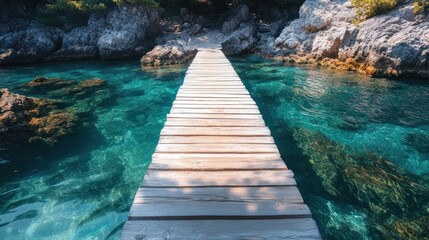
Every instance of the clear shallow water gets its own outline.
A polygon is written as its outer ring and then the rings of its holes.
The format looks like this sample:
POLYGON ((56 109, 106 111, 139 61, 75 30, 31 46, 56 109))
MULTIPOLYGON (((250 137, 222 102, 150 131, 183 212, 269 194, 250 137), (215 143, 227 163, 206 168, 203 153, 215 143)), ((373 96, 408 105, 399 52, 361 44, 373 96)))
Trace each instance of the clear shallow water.
MULTIPOLYGON (((60 147, 46 148, 47 154, 34 153, 29 150, 24 154, 17 152, 8 157, 0 156, 0 239, 118 239, 122 225, 127 218, 128 211, 138 186, 142 179, 158 140, 159 134, 176 93, 183 80, 185 67, 146 71, 141 70, 138 61, 113 62, 90 62, 35 65, 36 66, 0 69, 0 88, 9 88, 12 92, 25 93, 22 84, 26 83, 38 76, 55 77, 80 81, 95 77, 105 80, 112 89, 115 100, 106 105, 91 108, 92 116, 86 120, 89 126, 84 133, 76 136, 60 147)), ((76 107, 85 109, 85 105, 78 100, 76 107)), ((95 95, 88 100, 94 102, 102 96, 95 95)), ((59 100, 66 100, 68 96, 58 96, 59 100)))
POLYGON ((270 128, 284 160, 294 172, 300 189, 318 224, 324 239, 429 239, 429 84, 381 79, 371 79, 354 73, 338 72, 320 69, 287 67, 278 62, 264 60, 254 57, 231 59, 235 68, 258 105, 267 124, 270 128))
MULTIPOLYGON (((429 182, 428 178, 429 166, 429 85, 367 78, 356 74, 313 69, 286 67, 277 62, 250 57, 232 59, 233 64, 258 104, 288 166, 293 169, 301 191, 315 218, 325 239, 425 239, 429 234, 429 182)), ((85 119, 89 126, 83 134, 75 136, 60 147, 51 148, 45 156, 29 150, 25 153, 15 152, 10 157, 0 156, 0 239, 117 239, 136 190, 144 174, 158 140, 158 136, 175 95, 183 79, 185 68, 170 68, 157 71, 141 71, 137 61, 120 62, 93 62, 50 64, 0 70, 0 88, 6 87, 16 93, 26 93, 22 85, 37 76, 59 77, 79 81, 94 77, 105 79, 113 89, 114 101, 91 109, 94 115, 85 119)), ((83 99, 77 101, 77 108, 87 108, 83 99)), ((103 97, 96 95, 91 101, 103 97)), ((65 99, 69 96, 58 96, 65 99)))

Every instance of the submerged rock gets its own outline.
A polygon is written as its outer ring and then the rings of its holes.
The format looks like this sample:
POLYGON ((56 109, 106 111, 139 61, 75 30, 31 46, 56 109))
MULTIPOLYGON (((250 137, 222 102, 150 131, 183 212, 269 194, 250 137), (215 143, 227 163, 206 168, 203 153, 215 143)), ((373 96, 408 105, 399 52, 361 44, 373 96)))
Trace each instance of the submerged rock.
POLYGON ((187 44, 181 41, 177 41, 173 40, 174 41, 169 41, 163 45, 157 45, 154 49, 147 53, 142 57, 140 61, 143 66, 156 66, 167 65, 182 64, 190 62, 194 58, 198 51, 194 48, 189 47, 187 44))
POLYGON ((37 98, 28 97, 10 92, 6 89, 0 89, 0 140, 2 146, 9 146, 24 145, 33 142, 41 142, 50 145, 54 144, 63 136, 75 131, 78 128, 77 115, 70 110, 61 109, 57 101, 37 98))
POLYGON ((44 96, 46 98, 37 98, 29 97, 13 93, 6 89, 0 89, 0 150, 9 150, 16 147, 21 147, 30 144, 43 144, 49 146, 54 146, 67 136, 80 132, 88 125, 88 121, 93 121, 92 112, 98 107, 115 101, 113 90, 108 85, 106 81, 95 78, 78 82, 57 78, 38 77, 22 86, 24 91, 44 96))

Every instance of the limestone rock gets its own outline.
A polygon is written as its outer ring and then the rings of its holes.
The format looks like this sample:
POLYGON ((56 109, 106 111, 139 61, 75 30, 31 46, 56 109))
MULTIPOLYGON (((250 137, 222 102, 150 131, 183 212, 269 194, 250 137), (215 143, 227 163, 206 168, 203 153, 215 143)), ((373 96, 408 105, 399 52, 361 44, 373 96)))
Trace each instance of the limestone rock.
POLYGON ((151 9, 140 6, 138 7, 135 6, 121 5, 114 10, 108 13, 106 20, 109 27, 105 30, 103 32, 97 43, 98 50, 101 58, 106 59, 120 58, 126 56, 132 56, 144 53, 144 50, 151 44, 146 40, 157 30, 158 14, 156 10, 151 9))
POLYGON ((285 27, 280 35, 276 40, 276 46, 293 54, 284 58, 296 62, 303 57, 310 59, 305 62, 317 62, 322 65, 335 66, 376 76, 395 76, 429 78, 429 17, 421 15, 414 16, 412 3, 403 5, 394 10, 382 15, 371 18, 361 23, 358 28, 351 23, 355 16, 350 1, 342 0, 338 1, 320 0, 308 0, 300 7, 300 18, 293 21, 285 27))
POLYGON ((194 58, 197 53, 197 49, 189 47, 184 42, 180 41, 173 40, 169 41, 163 45, 157 45, 154 49, 147 53, 142 57, 140 61, 143 66, 159 66, 164 65, 183 64, 189 62, 194 58))

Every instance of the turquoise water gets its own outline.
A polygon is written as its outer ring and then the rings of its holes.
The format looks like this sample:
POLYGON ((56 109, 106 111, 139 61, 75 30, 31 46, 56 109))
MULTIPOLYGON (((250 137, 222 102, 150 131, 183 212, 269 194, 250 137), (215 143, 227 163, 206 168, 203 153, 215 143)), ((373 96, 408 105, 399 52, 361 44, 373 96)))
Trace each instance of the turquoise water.
POLYGON ((371 79, 354 73, 333 71, 321 69, 288 67, 279 62, 264 60, 254 57, 232 59, 233 64, 248 89, 260 108, 286 163, 295 173, 299 188, 311 210, 325 239, 429 239, 429 82, 424 83, 410 80, 371 79))
MULTIPOLYGON (((429 227, 429 84, 409 81, 392 81, 384 79, 371 79, 353 73, 328 71, 323 69, 288 67, 279 62, 249 57, 230 59, 259 106, 286 163, 294 172, 300 189, 318 224, 324 239, 427 239, 429 227)), ((126 219, 133 197, 149 163, 166 116, 185 73, 185 66, 155 70, 141 70, 137 61, 102 62, 90 61, 17 67, 0 70, 0 88, 7 87, 13 92, 40 97, 48 97, 66 102, 73 111, 79 112, 80 120, 84 123, 83 130, 55 145, 9 151, 0 149, 0 239, 118 239, 122 225, 126 219), (108 87, 88 95, 62 95, 54 92, 47 94, 28 91, 25 84, 37 76, 58 77, 74 82, 96 77, 107 81, 108 87)))
POLYGON ((137 60, 121 62, 90 62, 50 64, 11 68, 0 70, 0 88, 6 87, 17 93, 27 93, 23 85, 37 76, 57 77, 74 81, 80 81, 96 77, 107 81, 110 90, 107 94, 98 92, 86 98, 71 99, 65 95, 52 95, 56 99, 72 102, 73 107, 89 116, 81 119, 86 125, 84 132, 74 136, 65 143, 51 147, 47 146, 41 150, 31 149, 21 152, 0 152, 0 185, 0 239, 118 239, 122 225, 127 218, 128 211, 138 186, 142 179, 158 140, 159 134, 176 93, 183 80, 185 67, 163 69, 150 71, 142 71, 137 60), (101 99, 110 99, 107 103, 97 104, 101 99))

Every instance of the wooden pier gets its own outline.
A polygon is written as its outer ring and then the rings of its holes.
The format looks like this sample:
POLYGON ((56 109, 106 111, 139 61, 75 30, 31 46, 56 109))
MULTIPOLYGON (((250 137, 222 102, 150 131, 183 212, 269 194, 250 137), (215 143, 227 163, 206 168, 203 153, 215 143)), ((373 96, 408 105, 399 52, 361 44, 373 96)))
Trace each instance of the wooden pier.
POLYGON ((287 168, 280 155, 269 130, 265 125, 258 108, 230 63, 220 49, 200 49, 189 68, 183 84, 178 93, 164 127, 150 166, 142 184, 138 190, 122 233, 122 239, 132 240, 155 239, 320 239, 319 232, 309 210, 296 186, 292 171, 287 168))

